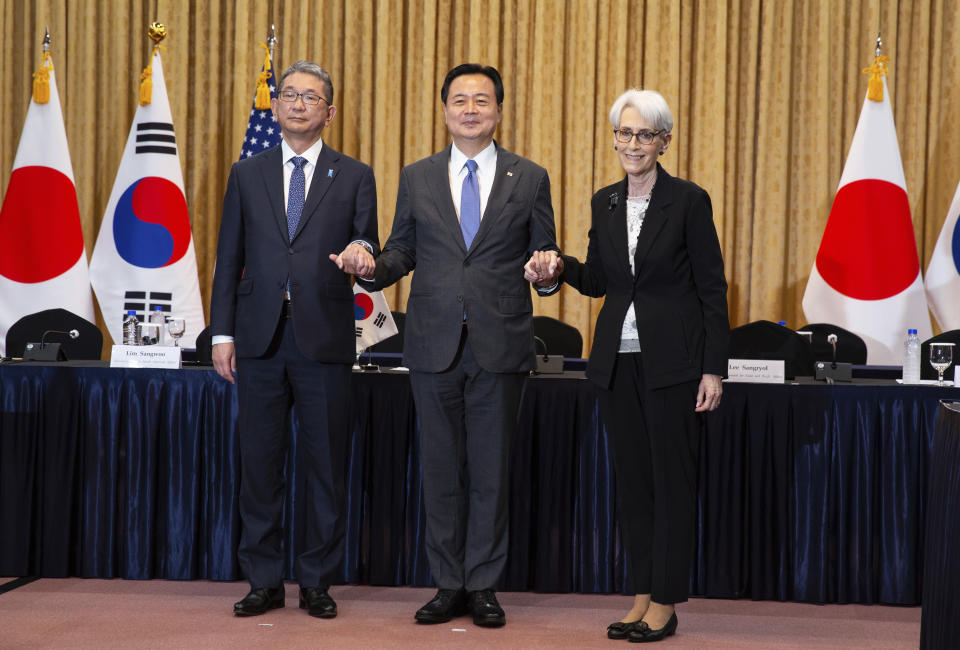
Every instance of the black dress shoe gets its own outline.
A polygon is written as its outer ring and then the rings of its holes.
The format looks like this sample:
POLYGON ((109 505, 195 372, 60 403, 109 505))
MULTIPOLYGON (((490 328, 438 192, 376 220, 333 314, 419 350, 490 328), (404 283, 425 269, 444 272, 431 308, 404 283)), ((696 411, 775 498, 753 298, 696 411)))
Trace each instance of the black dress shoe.
POLYGON ((618 640, 627 639, 632 631, 633 631, 640 621, 631 622, 624 622, 618 621, 610 624, 607 629, 607 636, 611 639, 618 640))
POLYGON ((433 598, 416 612, 415 617, 417 622, 430 624, 447 622, 453 618, 466 613, 466 592, 462 589, 457 590, 451 589, 439 589, 433 598))
POLYGON ((662 628, 655 630, 651 629, 645 622, 641 621, 637 623, 635 629, 629 634, 629 642, 651 642, 660 641, 675 633, 678 625, 677 613, 673 613, 668 621, 662 628))
POLYGON ((307 613, 311 616, 322 618, 333 618, 337 616, 337 606, 335 602, 329 594, 326 587, 318 587, 308 588, 300 587, 299 608, 307 610, 307 613))
POLYGON ((240 601, 234 604, 234 614, 237 616, 250 616, 261 615, 272 609, 280 608, 284 607, 285 601, 285 595, 284 586, 273 588, 254 588, 240 601))
POLYGON ((505 613, 499 604, 493 591, 491 590, 482 590, 470 592, 468 599, 468 607, 473 616, 474 623, 479 626, 486 627, 500 627, 506 624, 505 613))

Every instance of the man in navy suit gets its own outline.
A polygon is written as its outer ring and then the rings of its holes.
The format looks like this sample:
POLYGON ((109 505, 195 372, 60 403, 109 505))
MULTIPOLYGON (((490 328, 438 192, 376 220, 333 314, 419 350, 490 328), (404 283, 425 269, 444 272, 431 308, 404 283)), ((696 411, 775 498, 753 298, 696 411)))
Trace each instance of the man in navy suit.
MULTIPOLYGON (((492 627, 504 625, 506 617, 493 592, 507 561, 509 458, 525 376, 535 367, 530 286, 524 279, 524 262, 538 250, 546 266, 556 271, 557 249, 549 180, 546 169, 502 148, 492 138, 502 115, 503 84, 496 68, 465 63, 450 70, 441 88, 442 114, 453 141, 452 146, 402 169, 392 233, 371 274, 360 271, 370 289, 380 289, 395 282, 415 268, 406 314, 403 359, 409 370, 418 417, 426 524, 426 551, 438 594, 414 616, 419 623, 442 623, 469 610, 476 625, 492 627)), ((544 296, 556 292, 556 285, 540 291, 544 296)))
POLYGON ((237 616, 257 615, 284 606, 283 470, 288 448, 288 414, 293 403, 299 423, 297 473, 303 480, 300 497, 306 503, 294 569, 300 588, 300 606, 313 616, 332 619, 338 611, 327 590, 340 574, 344 551, 344 452, 349 429, 349 384, 355 346, 353 295, 349 280, 337 266, 360 273, 370 272, 379 246, 373 169, 328 147, 320 135, 336 114, 329 74, 315 63, 299 61, 280 76, 278 98, 272 101, 272 110, 282 132, 282 144, 232 166, 224 200, 211 302, 214 369, 238 388, 241 469, 240 504, 242 531, 237 559, 250 584, 250 593, 233 607, 237 616))

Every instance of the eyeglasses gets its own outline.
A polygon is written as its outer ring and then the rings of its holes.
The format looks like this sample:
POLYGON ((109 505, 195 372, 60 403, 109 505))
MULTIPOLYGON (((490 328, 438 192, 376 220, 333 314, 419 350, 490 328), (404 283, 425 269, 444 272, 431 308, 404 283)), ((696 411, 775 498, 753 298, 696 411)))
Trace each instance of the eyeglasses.
POLYGON ((321 100, 326 103, 330 103, 322 97, 312 93, 299 93, 292 89, 285 89, 277 97, 282 101, 292 103, 296 102, 298 98, 302 98, 303 103, 306 105, 318 105, 321 100))
POLYGON ((639 143, 644 145, 652 143, 655 137, 665 132, 662 130, 642 130, 638 132, 634 132, 629 129, 623 128, 613 131, 618 142, 626 144, 630 143, 635 136, 639 143))

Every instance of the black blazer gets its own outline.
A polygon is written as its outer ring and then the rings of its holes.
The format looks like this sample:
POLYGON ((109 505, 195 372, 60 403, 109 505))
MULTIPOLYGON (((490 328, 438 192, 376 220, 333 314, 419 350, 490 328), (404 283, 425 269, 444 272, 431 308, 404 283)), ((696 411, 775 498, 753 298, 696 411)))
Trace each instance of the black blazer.
POLYGON ((350 279, 327 257, 331 253, 340 253, 351 241, 364 240, 378 253, 379 247, 375 182, 372 168, 323 144, 296 233, 291 241, 288 234, 283 187, 283 160, 280 146, 233 164, 224 199, 211 301, 211 334, 233 336, 239 357, 262 356, 272 339, 280 317, 286 281, 289 276, 295 338, 302 353, 310 360, 351 363, 355 358, 355 326, 350 279))
POLYGON ((557 250, 549 181, 546 169, 498 146, 496 173, 480 227, 468 251, 465 244, 452 198, 448 172, 450 148, 403 168, 400 177, 396 211, 391 234, 376 262, 375 281, 362 283, 372 290, 391 285, 415 268, 407 307, 404 336, 404 364, 414 371, 441 372, 452 365, 459 345, 464 313, 467 317, 472 349, 480 366, 490 372, 523 372, 535 368, 530 284, 523 279, 523 267, 534 250, 557 250))
POLYGON ((593 346, 587 368, 588 377, 603 388, 609 387, 619 347, 622 325, 630 303, 634 303, 647 387, 654 389, 700 378, 704 374, 726 375, 729 328, 723 260, 713 219, 710 199, 706 191, 691 182, 669 176, 658 164, 656 181, 638 241, 635 259, 636 276, 632 275, 628 259, 626 208, 627 179, 599 190, 591 199, 592 219, 586 263, 565 255, 563 280, 588 297, 606 296, 595 327, 593 346))

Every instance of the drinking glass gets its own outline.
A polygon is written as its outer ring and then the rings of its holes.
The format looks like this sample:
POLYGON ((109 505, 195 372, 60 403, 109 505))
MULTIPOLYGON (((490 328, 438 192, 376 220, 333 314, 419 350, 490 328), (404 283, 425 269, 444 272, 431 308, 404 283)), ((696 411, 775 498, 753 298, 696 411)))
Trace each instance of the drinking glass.
POLYGON ((179 317, 169 316, 166 320, 166 324, 168 332, 173 339, 175 346, 179 346, 179 338, 185 333, 185 319, 179 317))
POLYGON ((930 344, 930 362, 933 367, 938 373, 938 385, 943 387, 943 372, 952 365, 952 354, 954 343, 935 342, 930 344))

